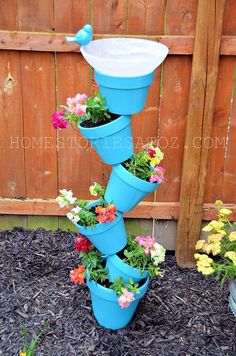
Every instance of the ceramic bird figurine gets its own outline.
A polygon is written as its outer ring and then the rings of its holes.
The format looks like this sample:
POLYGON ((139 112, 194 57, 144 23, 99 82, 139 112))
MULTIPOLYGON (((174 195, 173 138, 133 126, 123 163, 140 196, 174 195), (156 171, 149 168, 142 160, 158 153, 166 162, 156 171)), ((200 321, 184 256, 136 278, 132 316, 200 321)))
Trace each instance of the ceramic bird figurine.
POLYGON ((66 39, 69 42, 75 42, 81 45, 82 46, 86 45, 92 40, 93 30, 92 26, 88 24, 86 24, 83 28, 78 31, 75 36, 71 37, 72 36, 67 36, 66 39))

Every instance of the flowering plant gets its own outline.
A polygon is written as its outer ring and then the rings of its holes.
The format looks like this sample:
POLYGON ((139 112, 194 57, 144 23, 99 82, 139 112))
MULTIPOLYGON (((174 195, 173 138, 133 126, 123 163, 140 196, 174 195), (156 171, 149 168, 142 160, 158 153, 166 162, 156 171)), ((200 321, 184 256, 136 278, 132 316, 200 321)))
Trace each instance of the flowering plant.
POLYGON ((129 283, 124 283, 123 278, 119 277, 112 282, 109 282, 109 271, 105 267, 104 259, 101 254, 95 248, 85 236, 78 234, 75 240, 75 248, 77 252, 81 252, 79 256, 81 260, 82 264, 70 272, 70 280, 76 284, 83 284, 86 277, 93 281, 113 290, 117 294, 118 298, 118 302, 121 308, 126 308, 135 300, 134 295, 140 293, 138 288, 139 284, 134 282, 131 278, 129 283))
POLYGON ((161 183, 164 181, 164 177, 165 169, 158 165, 164 157, 164 155, 160 148, 153 144, 149 144, 144 151, 133 155, 130 159, 124 162, 123 165, 130 173, 139 178, 143 180, 146 180, 152 183, 156 182, 157 183, 161 183))
POLYGON ((137 236, 131 235, 128 239, 128 243, 122 254, 118 254, 121 259, 132 267, 135 268, 140 269, 141 272, 148 271, 151 278, 158 275, 162 275, 162 273, 159 269, 158 265, 163 262, 164 262, 165 258, 165 253, 166 251, 163 246, 157 243, 155 237, 147 236, 137 236))
POLYGON ((86 123, 87 126, 97 126, 109 122, 112 118, 108 111, 104 98, 103 98, 100 93, 98 89, 97 91, 93 96, 89 97, 85 94, 77 94, 73 97, 67 99, 66 106, 60 105, 63 109, 62 111, 52 114, 52 124, 55 129, 63 129, 69 127, 69 123, 73 128, 78 128, 78 124, 83 126, 86 123))
POLYGON ((215 274, 217 280, 221 280, 221 285, 222 287, 226 279, 236 278, 236 223, 231 224, 228 218, 232 213, 232 211, 222 207, 222 201, 216 201, 216 206, 218 214, 218 220, 213 220, 201 230, 211 233, 206 240, 198 240, 196 244, 196 250, 199 250, 203 253, 197 253, 194 255, 197 262, 197 270, 206 276, 215 274))
POLYGON ((104 198, 105 190, 102 186, 95 182, 89 189, 92 194, 96 196, 100 194, 100 198, 96 201, 96 206, 89 206, 88 202, 84 200, 80 200, 73 196, 73 194, 71 190, 68 191, 65 189, 60 190, 60 195, 56 199, 56 200, 61 208, 71 205, 72 207, 71 211, 67 213, 67 217, 75 224, 79 222, 79 224, 85 227, 90 226, 88 227, 94 228, 97 223, 106 223, 111 222, 115 220, 116 216, 115 214, 117 210, 115 206, 106 202, 104 198))

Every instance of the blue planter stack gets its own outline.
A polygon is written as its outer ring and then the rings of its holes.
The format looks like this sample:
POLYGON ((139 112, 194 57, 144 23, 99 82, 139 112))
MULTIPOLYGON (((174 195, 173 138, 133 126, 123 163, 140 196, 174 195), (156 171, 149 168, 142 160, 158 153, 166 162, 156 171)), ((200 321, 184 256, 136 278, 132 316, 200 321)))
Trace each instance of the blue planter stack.
MULTIPOLYGON (((116 254, 124 248, 127 242, 127 237, 124 224, 123 213, 131 210, 148 194, 156 190, 159 184, 144 181, 134 176, 123 167, 122 163, 132 157, 134 152, 133 147, 133 141, 131 129, 131 115, 135 114, 143 110, 150 86, 154 78, 154 70, 145 75, 126 77, 111 76, 100 72, 95 69, 95 79, 99 87, 101 95, 104 97, 110 113, 118 115, 118 118, 107 124, 92 128, 84 128, 79 126, 82 135, 90 141, 104 163, 112 165, 112 171, 104 198, 110 203, 115 205, 118 211, 117 217, 113 223, 97 224, 94 231, 77 225, 78 231, 88 238, 102 254, 106 255, 106 266, 110 272, 110 282, 121 275, 126 283, 131 278, 137 282, 141 281, 140 288, 140 293, 135 295, 135 301, 130 304, 128 308, 122 309, 118 303, 118 297, 113 291, 98 284, 90 280, 87 275, 87 284, 90 290, 94 315, 99 324, 105 327, 113 330, 125 327, 130 321, 137 307, 140 300, 146 292, 148 287, 149 279, 147 271, 140 271, 129 266, 122 261, 116 254)), ((83 45, 88 44, 91 39, 88 29, 84 27, 74 38, 73 36, 74 41, 83 45), (87 42, 86 36, 90 36, 87 42), (81 37, 82 41, 77 39, 81 37)), ((95 205, 96 201, 91 204, 95 205)))

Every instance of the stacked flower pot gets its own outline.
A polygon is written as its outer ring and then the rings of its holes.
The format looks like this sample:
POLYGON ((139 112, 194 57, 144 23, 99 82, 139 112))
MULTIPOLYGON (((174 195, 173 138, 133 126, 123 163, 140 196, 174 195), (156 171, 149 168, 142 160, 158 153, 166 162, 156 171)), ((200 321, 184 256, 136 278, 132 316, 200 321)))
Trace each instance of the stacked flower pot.
MULTIPOLYGON (((114 204, 117 209, 117 218, 112 222, 104 224, 98 224, 92 229, 76 224, 78 231, 87 237, 99 251, 103 254, 109 274, 110 282, 121 276, 126 283, 131 279, 139 283, 139 294, 134 294, 134 301, 126 308, 122 309, 117 302, 118 297, 114 291, 99 284, 87 277, 87 284, 90 290, 94 315, 99 324, 106 328, 117 329, 125 327, 130 321, 141 299, 147 291, 149 280, 148 274, 130 266, 122 261, 117 254, 124 249, 127 243, 127 235, 124 222, 123 214, 130 211, 148 194, 156 190, 160 183, 151 183, 136 177, 126 170, 122 163, 130 159, 134 153, 133 140, 131 128, 131 115, 138 113, 144 108, 149 88, 154 78, 154 69, 143 75, 112 75, 99 71, 88 58, 89 50, 87 46, 85 26, 78 36, 78 43, 82 44, 81 51, 84 56, 95 69, 95 80, 99 86, 101 95, 105 98, 108 109, 115 119, 107 124, 91 128, 79 127, 81 134, 89 140, 100 157, 107 164, 112 165, 112 170, 105 194, 105 200, 109 203, 114 204)), ((167 54, 167 50, 161 61, 162 62, 167 54)), ((96 206, 96 201, 90 205, 96 206)))

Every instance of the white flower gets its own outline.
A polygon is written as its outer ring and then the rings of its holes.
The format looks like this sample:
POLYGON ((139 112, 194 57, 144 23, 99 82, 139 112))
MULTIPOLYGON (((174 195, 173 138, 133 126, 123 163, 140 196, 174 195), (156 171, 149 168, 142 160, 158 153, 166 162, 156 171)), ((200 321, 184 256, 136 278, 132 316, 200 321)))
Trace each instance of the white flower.
POLYGON ((159 263, 164 262, 165 258, 165 254, 166 250, 165 251, 164 247, 157 243, 156 242, 153 246, 153 249, 151 251, 151 257, 153 260, 153 264, 156 265, 161 264, 159 263))
POLYGON ((97 196, 98 195, 96 190, 97 186, 97 183, 95 183, 89 187, 90 194, 94 196, 97 196))
POLYGON ((56 200, 61 208, 62 208, 70 204, 73 204, 76 200, 77 199, 73 197, 73 194, 71 190, 67 191, 66 189, 61 189, 63 190, 60 190, 61 195, 57 197, 56 200))
POLYGON ((70 211, 68 214, 67 212, 67 217, 73 224, 77 223, 80 219, 80 217, 78 216, 73 215, 70 211))
POLYGON ((83 209, 81 207, 77 206, 71 210, 73 213, 77 214, 83 209))
POLYGON ((61 196, 61 195, 57 197, 56 200, 60 207, 62 208, 68 205, 69 205, 68 201, 65 200, 63 196, 61 196))

